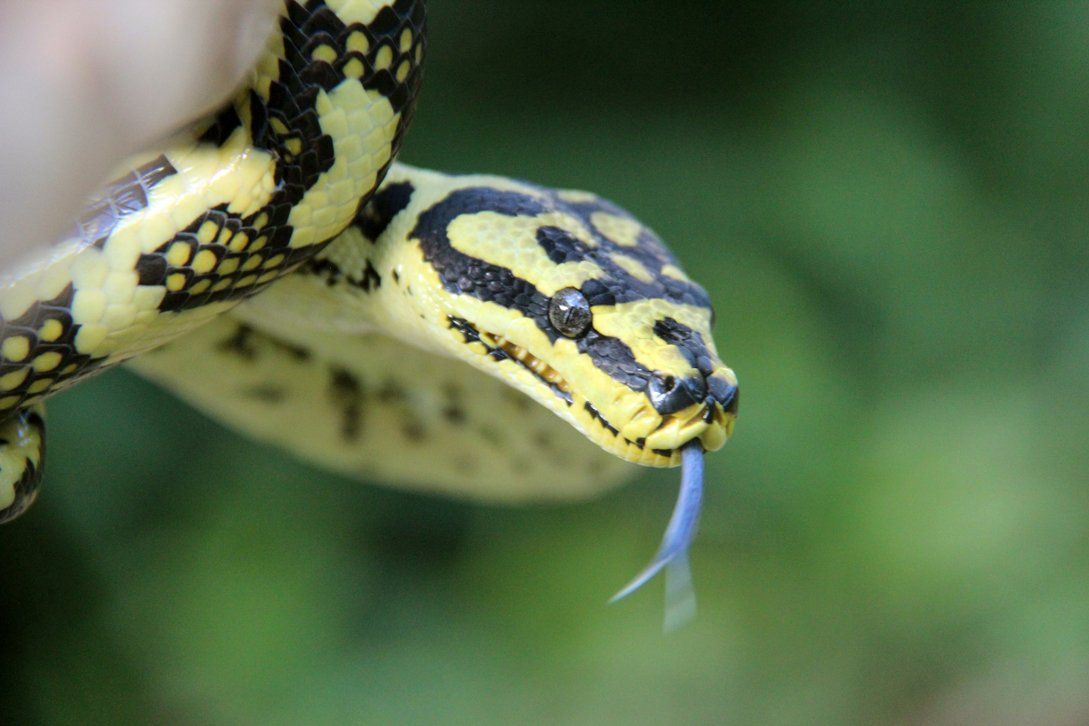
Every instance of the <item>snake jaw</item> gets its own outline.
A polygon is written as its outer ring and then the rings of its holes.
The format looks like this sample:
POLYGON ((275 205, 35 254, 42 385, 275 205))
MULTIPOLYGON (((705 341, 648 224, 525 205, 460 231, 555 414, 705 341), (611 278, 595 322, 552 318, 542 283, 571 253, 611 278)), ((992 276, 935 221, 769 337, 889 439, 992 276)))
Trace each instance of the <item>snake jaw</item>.
POLYGON ((610 389, 608 401, 599 404, 592 394, 575 386, 561 371, 528 348, 505 336, 482 329, 466 319, 448 315, 449 328, 453 331, 462 356, 468 348, 470 360, 478 367, 495 373, 494 364, 515 364, 504 374, 515 378, 520 389, 569 421, 602 449, 626 461, 652 467, 672 467, 681 464, 683 447, 692 442, 698 442, 702 451, 714 451, 722 447, 731 433, 736 414, 732 398, 724 402, 712 397, 673 413, 660 414, 642 392, 625 389, 610 389))

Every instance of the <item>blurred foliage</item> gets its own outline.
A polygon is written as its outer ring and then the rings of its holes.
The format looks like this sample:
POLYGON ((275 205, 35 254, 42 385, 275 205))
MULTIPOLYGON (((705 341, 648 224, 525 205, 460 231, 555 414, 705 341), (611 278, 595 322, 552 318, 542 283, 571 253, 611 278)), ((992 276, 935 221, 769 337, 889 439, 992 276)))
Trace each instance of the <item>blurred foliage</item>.
POLYGON ((716 299, 719 349, 739 373, 744 393, 735 441, 709 460, 709 499, 692 557, 702 613, 687 630, 661 635, 660 582, 615 607, 603 603, 654 551, 675 494, 676 472, 647 471, 639 482, 597 502, 553 508, 505 509, 428 498, 341 480, 244 441, 121 370, 53 400, 47 490, 31 515, 0 531, 0 704, 4 722, 328 723, 392 721, 634 723, 1080 723, 1089 717, 1089 490, 1086 486, 1089 172, 1089 4, 875 4, 868 8, 794 3, 432 2, 431 51, 422 103, 403 158, 445 170, 490 171, 597 191, 628 207, 661 233, 716 299))

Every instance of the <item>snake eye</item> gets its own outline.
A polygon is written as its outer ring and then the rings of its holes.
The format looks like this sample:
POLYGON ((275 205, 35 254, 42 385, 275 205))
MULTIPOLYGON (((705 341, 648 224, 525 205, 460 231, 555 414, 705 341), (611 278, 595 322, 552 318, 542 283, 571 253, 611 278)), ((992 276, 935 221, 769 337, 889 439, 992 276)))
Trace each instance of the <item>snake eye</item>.
POLYGON ((565 337, 576 338, 584 334, 589 327, 592 320, 592 315, 588 301, 580 291, 574 288, 569 287, 560 290, 551 298, 548 311, 549 320, 554 328, 565 337))

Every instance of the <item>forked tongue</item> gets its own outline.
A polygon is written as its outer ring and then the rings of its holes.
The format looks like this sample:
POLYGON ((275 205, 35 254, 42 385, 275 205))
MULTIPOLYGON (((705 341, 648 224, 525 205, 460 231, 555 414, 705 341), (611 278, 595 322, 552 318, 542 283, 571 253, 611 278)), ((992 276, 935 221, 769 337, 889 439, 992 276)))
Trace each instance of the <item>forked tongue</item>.
POLYGON ((645 584, 664 568, 666 573, 664 628, 667 632, 680 627, 692 619, 696 611, 696 599, 692 584, 688 558, 688 550, 696 531, 702 502, 704 469, 703 450, 699 440, 693 440, 681 449, 682 465, 682 476, 678 497, 660 547, 651 562, 634 578, 609 600, 610 604, 626 597, 645 584))

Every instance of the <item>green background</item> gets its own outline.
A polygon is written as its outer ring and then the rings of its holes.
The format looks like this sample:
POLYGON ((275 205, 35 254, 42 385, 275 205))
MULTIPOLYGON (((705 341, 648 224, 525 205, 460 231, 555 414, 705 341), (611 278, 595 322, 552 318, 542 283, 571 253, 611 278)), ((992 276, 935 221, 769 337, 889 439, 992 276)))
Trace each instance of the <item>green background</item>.
POLYGON ((868 8, 786 3, 436 2, 431 11, 431 50, 421 105, 402 158, 450 171, 489 171, 600 192, 633 211, 662 235, 715 299, 719 349, 738 373, 744 393, 734 441, 709 460, 707 504, 692 557, 701 615, 681 633, 661 634, 661 582, 609 608, 603 603, 653 553, 675 497, 677 472, 647 471, 638 482, 592 503, 525 510, 472 505, 363 485, 316 472, 275 451, 249 444, 124 371, 114 371, 52 400, 47 485, 33 513, 0 531, 0 710, 4 722, 325 723, 396 721, 630 723, 1077 723, 1089 719, 1089 494, 1086 484, 1089 172, 1089 4, 884 4, 868 8))

